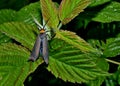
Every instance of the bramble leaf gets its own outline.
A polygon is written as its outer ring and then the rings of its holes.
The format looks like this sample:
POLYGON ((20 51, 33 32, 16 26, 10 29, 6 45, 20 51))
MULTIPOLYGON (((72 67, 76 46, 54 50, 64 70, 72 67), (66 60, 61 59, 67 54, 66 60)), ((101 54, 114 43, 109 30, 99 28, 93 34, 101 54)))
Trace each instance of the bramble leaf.
POLYGON ((0 86, 23 86, 23 83, 26 77, 27 76, 31 73, 29 72, 33 72, 40 63, 41 65, 41 62, 29 63, 28 64, 27 60, 29 56, 29 51, 22 47, 15 44, 7 43, 8 44, 4 44, 0 45, 0 86))
POLYGON ((12 41, 9 37, 4 34, 0 32, 0 44, 3 43, 7 43, 12 41))
POLYGON ((99 1, 95 0, 91 0, 90 8, 91 7, 101 5, 111 1, 112 0, 97 0, 99 1))
POLYGON ((59 17, 62 23, 65 24, 69 22, 74 18, 81 12, 83 12, 86 7, 90 4, 90 0, 62 0, 62 1, 59 8, 59 17))
POLYGON ((115 21, 120 21, 120 3, 116 2, 113 2, 111 3, 107 6, 104 8, 98 13, 97 14, 93 19, 95 21, 103 22, 103 23, 115 21))
POLYGON ((56 36, 52 41, 50 44, 52 45, 52 47, 50 51, 50 57, 49 61, 48 70, 52 72, 55 76, 60 78, 64 80, 65 81, 69 81, 75 83, 75 82, 79 83, 84 82, 88 82, 89 80, 93 80, 97 77, 100 76, 104 76, 108 75, 108 73, 104 71, 101 67, 98 66, 97 67, 100 55, 101 54, 98 54, 97 50, 93 49, 90 45, 73 33, 68 31, 62 31, 58 34, 56 34, 56 36))
POLYGON ((36 36, 33 32, 37 33, 37 28, 35 28, 35 27, 24 23, 14 22, 8 22, 10 23, 5 23, 0 25, 0 31, 6 35, 10 37, 20 43, 24 46, 30 49, 32 49, 34 41, 35 41, 36 37, 36 36))
POLYGON ((43 17, 45 20, 46 21, 48 21, 48 26, 53 28, 56 29, 59 23, 58 17, 58 13, 57 9, 55 5, 52 1, 53 0, 40 0, 42 13, 43 17))
POLYGON ((118 55, 120 55, 120 34, 115 38, 111 38, 107 39, 106 45, 105 49, 103 53, 106 57, 114 57, 118 55))
POLYGON ((0 24, 7 22, 15 21, 14 20, 15 15, 16 17, 16 11, 9 9, 3 9, 5 10, 0 10, 0 24))
POLYGON ((37 3, 32 3, 20 9, 17 13, 15 17, 15 20, 20 22, 24 22, 28 24, 34 25, 35 24, 33 19, 32 16, 34 16, 40 23, 42 19, 41 20, 42 14, 41 16, 40 2, 35 2, 37 3))

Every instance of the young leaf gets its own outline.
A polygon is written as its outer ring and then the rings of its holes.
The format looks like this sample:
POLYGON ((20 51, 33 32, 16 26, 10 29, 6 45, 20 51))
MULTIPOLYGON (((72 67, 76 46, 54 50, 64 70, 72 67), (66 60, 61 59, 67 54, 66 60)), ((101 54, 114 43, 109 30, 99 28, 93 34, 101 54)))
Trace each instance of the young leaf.
POLYGON ((0 45, 0 86, 23 86, 23 83, 27 75, 29 75, 29 73, 35 70, 37 66, 41 64, 41 62, 38 63, 38 62, 33 63, 35 64, 31 63, 28 63, 27 60, 29 56, 29 52, 27 50, 20 46, 14 44, 10 44, 8 43, 6 44, 0 45))
POLYGON ((8 22, 10 23, 5 23, 0 25, 0 29, 1 27, 0 31, 13 39, 20 43, 24 46, 30 49, 31 50, 33 46, 34 42, 36 38, 36 35, 33 33, 37 33, 37 28, 34 27, 30 25, 22 23, 14 22, 8 22))
POLYGON ((62 1, 59 8, 59 17, 62 23, 65 24, 69 22, 81 12, 90 4, 90 0, 62 0, 62 1))
POLYGON ((76 35, 75 33, 68 31, 61 31, 56 33, 58 37, 59 37, 63 40, 69 43, 69 44, 73 44, 72 45, 78 48, 83 52, 99 52, 91 46, 84 40, 76 35))
POLYGON ((50 52, 50 56, 49 61, 48 70, 52 72, 55 76, 60 78, 64 80, 65 81, 75 82, 79 83, 84 82, 88 82, 90 80, 94 80, 96 77, 101 76, 105 76, 108 74, 100 69, 102 68, 97 67, 97 65, 96 60, 97 60, 99 56, 98 52, 95 52, 95 51, 95 50, 90 47, 87 43, 71 32, 63 31, 59 34, 57 34, 56 38, 52 40, 53 41, 49 44, 52 45, 50 52), (60 34, 65 36, 64 37, 60 36, 60 34), (89 48, 85 48, 85 45, 87 47, 89 48), (83 52, 83 51, 87 51, 88 52, 83 52), (94 51, 94 53, 92 52, 93 51, 94 51), (91 49, 93 50, 89 50, 91 49))
POLYGON ((120 3, 116 2, 113 2, 111 3, 99 12, 93 19, 95 21, 103 22, 103 23, 115 21, 120 21, 120 3))
POLYGON ((43 17, 45 20, 45 21, 49 20, 48 24, 50 28, 51 27, 55 29, 56 27, 57 29, 58 23, 59 25, 58 14, 57 9, 55 5, 52 1, 53 0, 40 0, 42 13, 43 17))

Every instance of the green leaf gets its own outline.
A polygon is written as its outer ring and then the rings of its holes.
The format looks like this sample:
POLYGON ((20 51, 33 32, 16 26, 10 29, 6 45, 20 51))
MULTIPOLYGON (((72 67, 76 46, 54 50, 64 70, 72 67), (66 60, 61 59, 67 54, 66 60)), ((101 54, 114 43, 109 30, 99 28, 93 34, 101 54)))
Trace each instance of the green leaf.
POLYGON ((17 12, 15 19, 16 21, 20 21, 24 22, 28 24, 32 24, 31 25, 35 24, 32 17, 33 16, 41 22, 41 15, 40 2, 35 2, 37 3, 32 3, 24 7, 17 12))
POLYGON ((37 28, 34 27, 30 25, 24 23, 14 22, 8 22, 10 23, 5 23, 0 25, 0 29, 1 27, 0 31, 9 37, 15 40, 20 43, 24 46, 30 49, 31 50, 33 46, 34 42, 36 38, 36 35, 33 33, 37 33, 37 28))
POLYGON ((61 31, 56 33, 58 37, 59 37, 63 40, 70 44, 71 44, 76 47, 78 48, 83 52, 99 52, 91 46, 83 39, 79 37, 74 33, 69 31, 61 31))
POLYGON ((29 56, 29 52, 27 50, 20 46, 13 44, 7 44, 9 43, 1 45, 0 46, 0 86, 23 86, 23 83, 26 77, 26 76, 30 74, 30 72, 34 71, 35 69, 41 62, 38 63, 38 62, 33 63, 35 64, 31 63, 28 63, 27 60, 29 56))
POLYGON ((7 36, 0 32, 0 44, 3 43, 11 42, 12 40, 7 36))
POLYGON ((15 21, 14 20, 15 15, 16 17, 16 11, 9 9, 2 9, 4 10, 0 10, 0 24, 7 22, 15 21))
POLYGON ((109 38, 107 41, 107 42, 104 52, 103 52, 106 57, 114 57, 118 55, 120 55, 120 34, 118 37, 114 38, 109 38))
MULTIPOLYGON (((108 25, 110 28, 106 27, 103 28, 99 30, 98 28, 94 28, 99 31, 95 32, 94 30, 90 31, 93 32, 90 34, 95 33, 99 33, 95 35, 96 34, 91 35, 92 38, 94 35, 95 38, 91 39, 88 40, 88 41, 93 47, 98 49, 103 52, 103 54, 107 57, 114 57, 118 55, 120 55, 120 42, 119 44, 120 40, 119 28, 120 27, 116 25, 114 29, 114 25, 111 24, 110 26, 108 25), (102 36, 102 39, 97 38, 98 37, 100 37, 101 38, 102 36), (100 36, 99 35, 100 33, 100 36)), ((99 27, 101 28, 100 25, 99 27)), ((90 38, 90 35, 89 36, 90 38)))
POLYGON ((112 0, 91 0, 90 8, 91 7, 101 5, 111 1, 112 0))
POLYGON ((50 44, 52 45, 50 52, 50 56, 49 61, 48 70, 52 72, 55 76, 60 78, 64 80, 65 81, 75 82, 79 83, 84 82, 88 82, 90 80, 94 80, 96 77, 101 76, 106 76, 107 74, 107 72, 106 72, 97 66, 96 62, 100 55, 99 56, 98 52, 90 52, 95 50, 88 45, 88 44, 73 33, 72 32, 64 31, 63 31, 58 34, 57 34, 55 38, 54 38, 50 44), (84 48, 86 47, 83 45, 85 45, 89 48, 84 48), (88 52, 83 52, 83 51, 87 51, 88 52), (61 36, 65 36, 63 37, 61 36), (83 47, 80 47, 81 46, 83 47), (93 50, 90 50, 91 49, 93 50))
POLYGON ((113 70, 117 68, 116 67, 116 66, 115 65, 113 69, 112 67, 112 71, 114 71, 114 73, 110 76, 106 78, 105 82, 105 86, 119 86, 120 84, 120 64, 118 67, 117 65, 118 69, 115 71, 113 70))
POLYGON ((51 1, 53 0, 40 0, 42 13, 43 17, 45 20, 45 21, 49 20, 48 25, 50 27, 55 28, 53 29, 57 28, 58 24, 59 24, 58 15, 57 9, 55 5, 56 4, 51 1))
POLYGON ((101 85, 105 79, 105 77, 99 77, 95 79, 96 80, 90 81, 88 84, 87 82, 87 86, 101 86, 101 85))
POLYGON ((104 50, 106 45, 104 41, 103 40, 93 39, 89 39, 88 42, 95 48, 96 48, 102 52, 102 50, 104 50))
POLYGON ((18 11, 16 11, 8 9, 0 10, 0 24, 7 22, 16 21, 22 22, 21 21, 28 24, 35 25, 35 24, 32 17, 33 16, 37 19, 38 19, 40 23, 41 21, 41 16, 40 3, 38 2, 34 3, 28 5, 24 7, 18 11))
POLYGON ((98 50, 102 51, 105 56, 108 57, 114 57, 118 55, 120 55, 120 43, 119 43, 120 41, 120 37, 119 30, 120 32, 119 27, 120 23, 118 22, 114 22, 116 23, 108 23, 102 24, 104 23, 97 25, 93 27, 95 28, 91 27, 89 32, 88 33, 88 41, 93 47, 98 49, 98 50))
POLYGON ((84 9, 90 4, 90 0, 62 0, 62 1, 59 8, 59 17, 62 23, 65 24, 69 22, 74 18, 81 12, 83 12, 84 9))
MULTIPOLYGON (((101 57, 102 58, 98 58, 96 61, 97 66, 101 68, 102 70, 107 71, 109 70, 109 65, 105 59, 101 57)), ((101 85, 105 79, 107 77, 105 76, 101 76, 99 77, 98 77, 94 80, 88 82, 87 85, 88 86, 101 86, 101 85)))
POLYGON ((117 74, 116 78, 117 76, 118 83, 120 86, 120 66, 119 64, 118 70, 116 76, 117 74))
POLYGON ((98 13, 97 14, 92 20, 102 22, 104 23, 109 22, 116 21, 120 21, 120 3, 116 2, 113 2, 111 3, 105 7, 98 13))

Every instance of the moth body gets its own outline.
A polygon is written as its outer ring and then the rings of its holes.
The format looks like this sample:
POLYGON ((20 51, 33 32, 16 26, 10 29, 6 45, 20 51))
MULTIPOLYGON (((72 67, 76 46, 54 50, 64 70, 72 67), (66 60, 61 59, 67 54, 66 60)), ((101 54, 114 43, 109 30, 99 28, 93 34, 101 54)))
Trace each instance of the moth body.
POLYGON ((33 61, 33 62, 37 60, 37 58, 41 55, 43 58, 46 64, 48 64, 48 56, 49 58, 48 51, 49 53, 48 48, 48 44, 47 35, 44 29, 41 29, 40 32, 40 34, 38 35, 33 48, 30 56, 29 61, 33 61))

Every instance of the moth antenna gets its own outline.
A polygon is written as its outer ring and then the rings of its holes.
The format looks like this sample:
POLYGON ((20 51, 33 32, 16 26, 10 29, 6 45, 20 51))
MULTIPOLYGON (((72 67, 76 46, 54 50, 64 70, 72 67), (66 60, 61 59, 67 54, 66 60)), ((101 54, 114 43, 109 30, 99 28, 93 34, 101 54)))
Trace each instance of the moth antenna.
POLYGON ((43 27, 32 14, 32 17, 39 30, 41 30, 43 27))
POLYGON ((44 30, 45 28, 45 27, 50 19, 50 17, 46 22, 43 27, 44 30))

